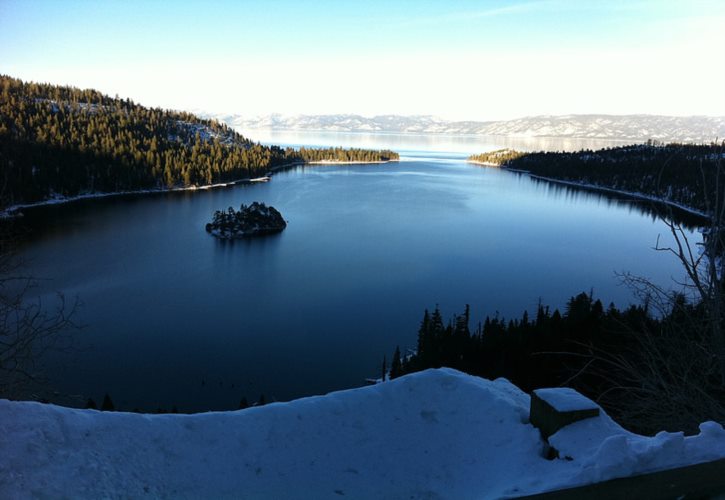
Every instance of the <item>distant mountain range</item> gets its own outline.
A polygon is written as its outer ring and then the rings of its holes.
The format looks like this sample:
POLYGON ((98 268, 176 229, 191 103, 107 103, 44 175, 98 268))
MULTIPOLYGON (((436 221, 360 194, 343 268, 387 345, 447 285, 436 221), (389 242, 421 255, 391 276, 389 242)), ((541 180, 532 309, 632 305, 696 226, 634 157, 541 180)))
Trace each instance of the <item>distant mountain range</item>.
POLYGON ((708 142, 725 139, 725 117, 695 116, 684 117, 649 115, 589 115, 535 116, 503 121, 449 121, 431 116, 412 116, 384 115, 369 117, 351 114, 317 115, 288 115, 274 114, 253 117, 240 115, 208 115, 224 122, 240 131, 264 129, 283 130, 341 132, 372 132, 461 135, 488 135, 518 137, 554 137, 633 140, 642 141, 652 139, 668 142, 708 142))

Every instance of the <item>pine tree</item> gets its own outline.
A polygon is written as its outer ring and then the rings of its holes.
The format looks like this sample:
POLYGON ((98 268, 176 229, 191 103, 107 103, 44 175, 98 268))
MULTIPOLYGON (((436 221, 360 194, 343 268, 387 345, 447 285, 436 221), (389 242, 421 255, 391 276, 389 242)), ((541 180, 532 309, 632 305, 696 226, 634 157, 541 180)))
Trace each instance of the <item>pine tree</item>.
POLYGON ((402 364, 400 350, 397 345, 391 361, 390 376, 390 380, 394 379, 398 377, 402 374, 402 364))
POLYGON ((418 332, 418 336, 416 357, 423 362, 429 355, 429 351, 431 347, 430 342, 430 316, 427 308, 425 309, 422 321, 418 332))
POLYGON ((102 411, 115 411, 115 407, 111 399, 110 394, 106 393, 103 400, 101 408, 102 411))

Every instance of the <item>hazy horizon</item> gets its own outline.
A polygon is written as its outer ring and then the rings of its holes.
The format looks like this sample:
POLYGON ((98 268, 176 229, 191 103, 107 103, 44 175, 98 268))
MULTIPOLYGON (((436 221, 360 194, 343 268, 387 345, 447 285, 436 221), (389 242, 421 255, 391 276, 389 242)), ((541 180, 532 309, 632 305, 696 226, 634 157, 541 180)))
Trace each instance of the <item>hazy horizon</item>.
POLYGON ((420 2, 374 0, 363 5, 328 1, 303 4, 287 0, 264 2, 100 2, 23 2, 11 0, 0 2, 0 73, 28 80, 96 89, 154 107, 256 116, 277 113, 285 115, 355 114, 368 117, 387 114, 406 116, 429 115, 452 121, 495 121, 542 115, 607 114, 612 115, 725 116, 725 66, 719 64, 725 44, 725 3, 706 0, 686 2, 650 0, 579 3, 571 0, 420 2))
POLYGON ((368 119, 379 117, 392 116, 404 118, 430 118, 443 121, 456 122, 478 122, 482 123, 487 122, 510 121, 520 120, 530 118, 559 118, 574 117, 597 116, 609 116, 613 117, 628 116, 642 116, 655 117, 660 116, 667 117, 690 118, 704 117, 707 118, 724 118, 725 114, 719 115, 705 114, 670 115, 650 113, 623 113, 619 114, 611 113, 577 113, 525 115, 517 116, 496 120, 452 119, 445 118, 438 115, 421 113, 415 114, 381 113, 372 114, 358 113, 348 113, 344 112, 336 113, 295 113, 273 112, 252 114, 244 113, 233 113, 224 111, 220 112, 212 112, 202 109, 186 109, 182 111, 188 111, 199 114, 212 114, 220 116, 227 115, 233 115, 252 118, 257 117, 277 116, 284 117, 313 116, 357 116, 368 119))

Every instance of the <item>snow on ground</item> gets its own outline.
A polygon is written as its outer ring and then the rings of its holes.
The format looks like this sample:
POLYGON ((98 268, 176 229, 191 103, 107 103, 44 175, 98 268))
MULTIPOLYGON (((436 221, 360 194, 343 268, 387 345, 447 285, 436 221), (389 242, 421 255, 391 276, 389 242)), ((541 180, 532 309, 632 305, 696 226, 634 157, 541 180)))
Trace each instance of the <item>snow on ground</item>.
MULTIPOLYGON (((235 185, 235 183, 248 180, 248 179, 239 179, 224 183, 220 183, 197 186, 179 187, 166 188, 164 187, 126 191, 104 192, 91 192, 70 196, 64 196, 56 193, 52 193, 49 198, 41 201, 13 205, 5 208, 0 208, 0 219, 7 219, 19 216, 22 216, 22 209, 69 203, 82 200, 104 198, 119 196, 147 194, 156 194, 169 192, 186 191, 204 190, 235 185)), ((249 179, 251 181, 255 181, 255 179, 249 179)))
POLYGON ((565 412, 581 410, 588 410, 600 408, 596 404, 573 389, 569 388, 548 388, 546 389, 539 389, 534 391, 539 398, 546 402, 558 411, 565 412))
POLYGON ((529 397, 505 380, 488 381, 448 369, 425 371, 378 385, 238 411, 187 415, 146 415, 69 409, 36 403, 0 401, 0 498, 52 497, 89 498, 131 497, 208 498, 363 498, 390 499, 496 498, 526 494, 630 474, 645 468, 667 467, 671 462, 688 463, 725 456, 725 432, 719 424, 706 423, 699 436, 684 438, 678 434, 662 434, 649 439, 626 432, 604 415, 564 428, 551 438, 569 459, 545 460, 544 446, 537 429, 528 423, 529 397))
POLYGON ((549 438, 550 444, 559 451, 560 457, 572 459, 578 466, 570 479, 573 484, 584 484, 597 482, 617 477, 623 477, 725 458, 725 431, 719 423, 707 422, 700 424, 700 435, 685 437, 682 432, 670 433, 662 431, 653 437, 645 437, 631 433, 623 429, 603 412, 599 417, 583 420, 565 427, 549 438))

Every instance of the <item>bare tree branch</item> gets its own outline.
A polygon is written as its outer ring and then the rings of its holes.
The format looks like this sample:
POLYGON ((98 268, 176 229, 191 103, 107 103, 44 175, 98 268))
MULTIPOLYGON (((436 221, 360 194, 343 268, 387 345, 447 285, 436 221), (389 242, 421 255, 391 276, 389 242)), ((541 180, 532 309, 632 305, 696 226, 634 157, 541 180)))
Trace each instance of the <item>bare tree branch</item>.
POLYGON ((33 299, 31 294, 39 281, 20 272, 20 262, 14 251, 14 241, 6 224, 0 236, 0 397, 11 398, 28 397, 29 388, 43 383, 41 364, 44 355, 52 350, 65 350, 72 347, 72 338, 68 333, 79 327, 74 321, 80 303, 76 300, 68 304, 63 294, 58 294, 54 309, 46 307, 40 298, 33 299))

